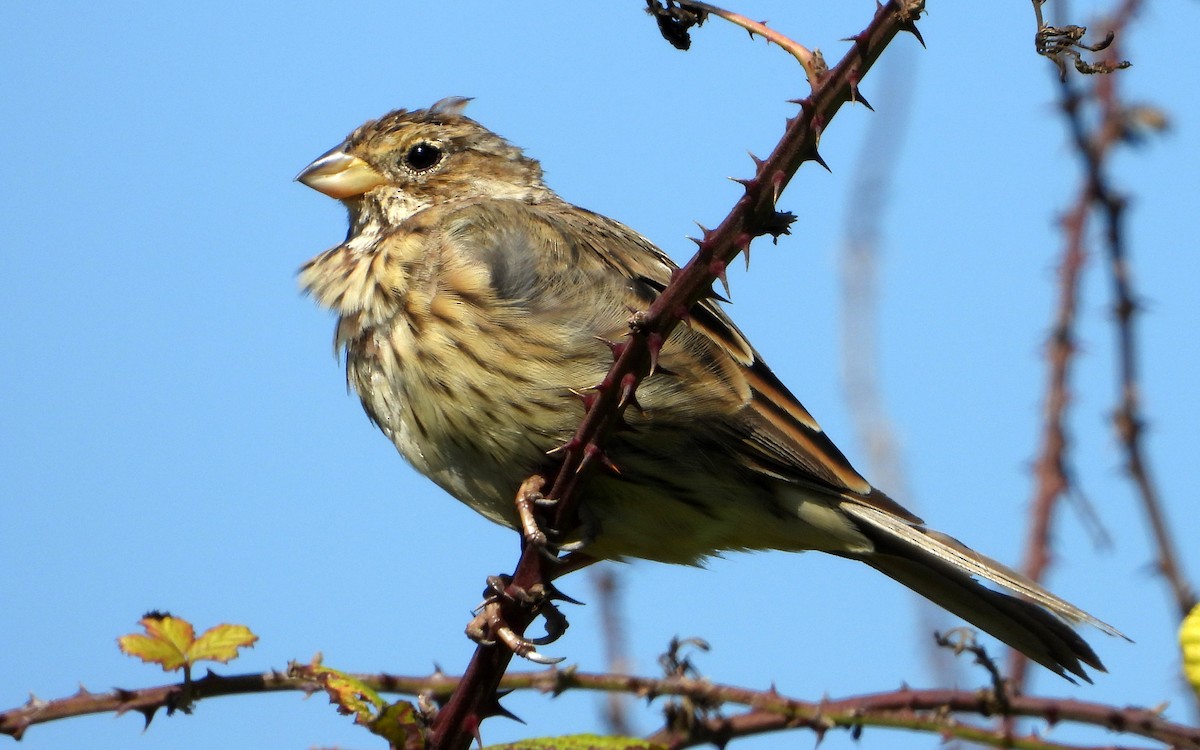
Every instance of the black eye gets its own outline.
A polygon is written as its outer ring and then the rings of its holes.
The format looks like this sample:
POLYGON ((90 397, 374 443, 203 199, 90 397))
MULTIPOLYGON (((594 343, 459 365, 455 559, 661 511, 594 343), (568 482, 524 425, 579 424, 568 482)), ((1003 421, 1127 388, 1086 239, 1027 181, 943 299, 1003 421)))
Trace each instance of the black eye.
POLYGON ((411 147, 403 157, 403 164, 416 171, 425 171, 439 163, 443 156, 443 151, 436 145, 426 142, 422 142, 411 147))

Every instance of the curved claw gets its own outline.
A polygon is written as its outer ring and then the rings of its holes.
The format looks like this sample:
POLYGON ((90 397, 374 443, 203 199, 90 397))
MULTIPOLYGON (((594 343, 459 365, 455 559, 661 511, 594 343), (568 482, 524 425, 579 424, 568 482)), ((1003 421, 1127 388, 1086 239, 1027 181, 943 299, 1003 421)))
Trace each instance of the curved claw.
POLYGON ((502 641, 515 654, 530 661, 547 666, 559 663, 565 660, 565 657, 547 657, 536 650, 534 640, 524 638, 518 635, 507 626, 502 626, 497 631, 497 638, 502 641))
POLYGON ((545 666, 551 666, 562 662, 567 657, 547 657, 536 651, 531 649, 526 653, 521 655, 526 659, 545 666))

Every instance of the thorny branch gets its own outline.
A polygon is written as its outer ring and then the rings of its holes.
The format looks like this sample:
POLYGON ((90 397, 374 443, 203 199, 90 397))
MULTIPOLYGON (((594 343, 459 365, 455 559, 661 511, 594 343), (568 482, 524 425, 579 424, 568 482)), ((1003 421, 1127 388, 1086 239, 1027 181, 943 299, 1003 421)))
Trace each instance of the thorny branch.
MULTIPOLYGON (((751 734, 794 728, 810 728, 819 738, 831 729, 844 729, 856 736, 866 727, 897 728, 924 731, 1006 747, 1086 749, 1050 742, 1032 734, 1012 736, 962 719, 965 714, 988 718, 1002 710, 1013 716, 1045 718, 1058 725, 1069 723, 1097 727, 1154 741, 1164 747, 1200 750, 1200 729, 1167 721, 1155 710, 1114 706, 1082 701, 1011 695, 1003 705, 991 690, 899 690, 815 701, 798 700, 777 693, 715 684, 691 674, 677 674, 658 679, 553 669, 507 674, 499 684, 504 690, 534 690, 555 695, 571 690, 625 693, 650 700, 671 695, 711 709, 686 728, 664 729, 646 739, 676 748, 726 740, 751 734), (743 705, 751 710, 728 717, 717 716, 717 709, 743 705)), ((184 684, 176 683, 140 689, 92 693, 83 689, 69 697, 48 702, 33 698, 23 706, 0 713, 0 733, 19 739, 29 727, 71 716, 137 712, 149 723, 159 710, 173 711, 184 684)), ((324 690, 319 679, 301 667, 289 671, 222 676, 211 673, 188 684, 196 701, 222 696, 286 691, 310 694, 324 690)), ((352 676, 368 687, 382 693, 445 699, 464 678, 437 673, 426 676, 363 674, 352 676)))
POLYGON ((765 22, 756 22, 742 15, 696 0, 668 0, 664 6, 656 0, 647 0, 647 12, 656 18, 665 37, 676 46, 686 50, 690 45, 690 36, 688 32, 693 25, 700 26, 709 14, 718 16, 744 29, 753 37, 757 35, 779 46, 798 60, 805 72, 810 86, 815 87, 828 69, 821 52, 815 49, 811 50, 767 26, 765 22), (685 39, 687 44, 681 45, 675 41, 680 38, 685 39))
MULTIPOLYGON (((1141 408, 1138 369, 1138 350, 1134 315, 1139 309, 1131 278, 1124 219, 1128 200, 1110 186, 1101 157, 1084 154, 1094 198, 1102 216, 1104 242, 1113 290, 1118 348, 1117 366, 1120 394, 1119 404, 1113 416, 1114 426, 1126 453, 1126 470, 1137 489, 1153 535, 1159 572, 1171 590, 1178 617, 1182 620, 1197 602, 1196 594, 1181 567, 1155 482, 1147 465, 1142 437, 1145 423, 1141 408)), ((1130 123, 1123 105, 1116 96, 1115 81, 1102 79, 1096 84, 1096 96, 1101 109, 1104 132, 1101 137, 1113 141, 1128 140, 1130 123)), ((1136 0, 1126 0, 1117 14, 1118 22, 1124 23, 1141 3, 1136 0)))
MULTIPOLYGON (((1123 229, 1126 198, 1113 188, 1108 174, 1108 159, 1115 146, 1132 140, 1129 109, 1117 98, 1115 78, 1107 75, 1098 79, 1088 93, 1075 81, 1059 76, 1059 102, 1076 152, 1084 165, 1084 177, 1078 197, 1062 223, 1065 234, 1064 254, 1059 269, 1059 303, 1048 345, 1050 372, 1041 451, 1035 469, 1037 484, 1024 565, 1025 573, 1036 580, 1043 579, 1049 560, 1052 513, 1057 500, 1074 490, 1068 459, 1069 441, 1065 426, 1071 365, 1075 351, 1075 319, 1081 275, 1087 256, 1085 245, 1089 218, 1097 214, 1103 224, 1103 242, 1114 289, 1118 354, 1117 367, 1121 396, 1113 421, 1126 454, 1126 468, 1135 485, 1152 530, 1160 571, 1171 590, 1179 617, 1186 615, 1197 599, 1180 566, 1156 487, 1145 461, 1141 438, 1144 421, 1140 409, 1134 315, 1138 308, 1130 280, 1127 246, 1123 229), (1091 127, 1084 108, 1094 102, 1099 120, 1091 127)), ((1110 36, 1104 47, 1108 47, 1114 34, 1124 33, 1140 6, 1140 0, 1123 0, 1109 20, 1110 36)), ((1017 689, 1024 683, 1028 659, 1012 651, 1008 668, 1017 689)), ((1117 68, 1118 47, 1112 46, 1102 64, 1117 68)), ((1034 1, 1041 26, 1040 1, 1034 1)))
MULTIPOLYGON (((776 211, 776 200, 797 169, 806 161, 822 162, 816 148, 819 137, 843 103, 856 100, 858 83, 896 35, 904 31, 916 34, 915 22, 924 6, 924 0, 893 0, 878 7, 867 29, 851 38, 852 46, 836 66, 819 76, 809 96, 799 101, 801 113, 790 120, 782 140, 767 158, 757 161, 755 177, 744 181, 745 193, 717 229, 704 231, 697 254, 675 277, 647 311, 635 315, 627 341, 614 345, 615 364, 592 396, 580 429, 564 448, 547 497, 556 502, 550 531, 575 529, 577 496, 591 469, 605 461, 603 447, 608 434, 616 427, 639 382, 653 370, 657 354, 666 338, 695 302, 707 293, 734 257, 748 250, 752 238, 767 234, 775 236, 786 232, 792 216, 776 211)), ((513 654, 509 649, 479 645, 460 686, 440 710, 432 729, 430 746, 438 750, 466 750, 484 718, 497 713, 496 690, 513 654)), ((534 545, 526 545, 511 580, 498 602, 501 616, 513 633, 520 637, 533 619, 533 609, 524 602, 529 592, 545 585, 555 576, 554 564, 534 545)))

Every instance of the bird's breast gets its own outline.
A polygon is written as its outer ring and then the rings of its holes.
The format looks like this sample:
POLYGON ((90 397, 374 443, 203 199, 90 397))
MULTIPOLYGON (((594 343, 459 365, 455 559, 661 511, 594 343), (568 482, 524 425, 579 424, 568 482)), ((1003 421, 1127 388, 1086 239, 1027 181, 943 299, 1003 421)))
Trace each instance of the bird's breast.
POLYGON ((535 331, 535 325, 506 310, 487 309, 487 301, 447 293, 425 297, 409 294, 392 320, 365 330, 347 344, 347 376, 369 416, 413 466, 464 502, 495 521, 513 525, 512 495, 525 477, 544 466, 546 452, 567 441, 582 415, 582 403, 571 393, 597 383, 605 365, 598 341, 594 364, 566 358, 553 344, 554 330, 535 331))

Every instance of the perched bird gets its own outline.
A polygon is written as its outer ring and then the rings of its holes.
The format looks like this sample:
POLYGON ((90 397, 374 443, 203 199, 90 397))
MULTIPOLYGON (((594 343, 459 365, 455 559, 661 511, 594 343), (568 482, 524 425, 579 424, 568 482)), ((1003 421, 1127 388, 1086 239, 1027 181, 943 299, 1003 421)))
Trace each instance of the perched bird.
MULTIPOLYGON (((371 419, 414 467, 464 503, 497 523, 519 528, 514 498, 523 479, 547 466, 547 454, 570 439, 584 412, 577 394, 599 383, 613 362, 606 343, 627 334, 630 313, 649 306, 677 266, 633 229, 566 202, 545 185, 539 163, 462 113, 467 99, 446 99, 425 110, 398 110, 361 126, 299 174, 299 181, 344 203, 350 215, 347 239, 302 266, 299 283, 318 304, 338 314, 334 349, 346 351, 347 377, 371 419)), ((860 476, 797 399, 780 382, 713 299, 695 304, 688 325, 676 327, 661 350, 656 371, 644 381, 626 418, 632 428, 610 436, 606 453, 620 472, 598 472, 587 483, 580 502, 589 556, 694 564, 725 550, 817 550, 864 562, 1059 673, 1088 679, 1082 665, 1104 670, 1098 657, 1070 625, 1087 623, 1115 635, 1114 629, 1019 574, 931 528, 860 476), (975 576, 995 583, 1016 596, 985 588, 975 576)))

